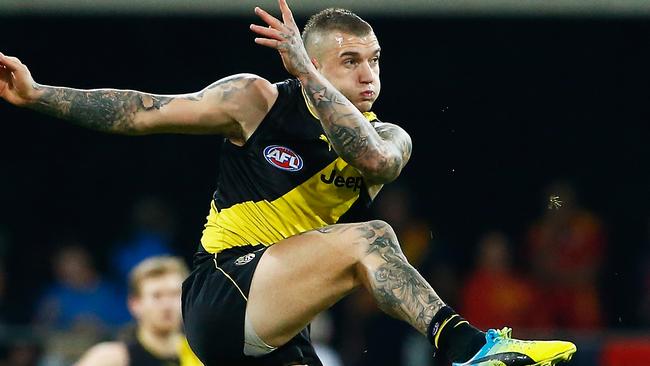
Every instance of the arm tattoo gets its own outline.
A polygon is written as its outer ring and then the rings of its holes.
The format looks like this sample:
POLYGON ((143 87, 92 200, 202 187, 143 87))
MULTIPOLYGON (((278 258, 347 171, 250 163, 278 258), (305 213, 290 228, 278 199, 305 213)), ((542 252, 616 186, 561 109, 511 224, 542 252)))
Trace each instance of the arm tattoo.
POLYGON ((222 101, 227 101, 231 99, 233 95, 246 88, 256 80, 255 77, 244 75, 235 75, 233 76, 219 80, 213 83, 199 93, 188 98, 188 99, 197 101, 202 99, 207 92, 214 90, 218 90, 220 94, 217 100, 222 101))
POLYGON ((86 90, 58 87, 43 86, 39 85, 38 88, 44 92, 30 107, 35 110, 60 118, 67 119, 80 126, 105 132, 126 133, 135 132, 134 119, 135 115, 140 111, 159 110, 174 99, 173 97, 158 96, 134 91, 107 89, 86 90))
POLYGON ((411 151, 411 141, 407 134, 393 125, 382 123, 377 124, 378 128, 370 124, 350 101, 345 98, 339 91, 312 78, 305 83, 305 88, 308 99, 317 111, 324 129, 332 146, 340 157, 366 174, 367 177, 381 182, 393 180, 399 173, 410 157, 411 151))
POLYGON ((380 137, 386 141, 391 141, 396 147, 400 153, 399 155, 393 155, 383 161, 384 165, 385 176, 396 177, 410 158, 412 150, 412 143, 410 137, 395 125, 384 123, 374 123, 375 130, 376 130, 380 137))
POLYGON ((307 95, 311 102, 318 112, 321 122, 334 150, 346 161, 354 165, 356 164, 364 166, 360 160, 368 159, 369 137, 371 134, 372 127, 354 105, 350 102, 338 91, 314 81, 315 82, 308 82, 306 86, 307 95))
POLYGON ((392 141, 397 145, 404 161, 409 161, 412 151, 412 143, 409 136, 404 133, 396 126, 391 124, 385 123, 376 123, 375 121, 374 125, 375 129, 379 135, 385 140, 392 141))
MULTIPOLYGON (((332 140, 339 142, 345 155, 353 159, 357 159, 360 157, 364 156, 368 149, 368 137, 363 135, 360 127, 349 127, 342 125, 334 125, 331 130, 332 136, 332 140)), ((332 143, 336 150, 335 142, 332 143)))
POLYGON ((379 258, 382 263, 367 275, 371 292, 381 309, 388 314, 397 318, 408 322, 420 332, 426 334, 428 326, 434 316, 444 303, 422 276, 408 262, 400 248, 395 235, 388 225, 382 222, 373 222, 368 225, 359 226, 360 235, 370 242, 367 249, 367 256, 373 256, 379 258))
POLYGON ((283 56, 288 58, 288 65, 290 65, 288 70, 294 74, 303 75, 307 75, 309 72, 309 68, 311 65, 311 61, 306 52, 299 32, 289 30, 289 32, 284 32, 280 33, 282 37, 285 41, 278 44, 278 50, 283 56))
POLYGON ((219 89, 218 101, 227 101, 235 93, 251 84, 256 78, 238 75, 223 79, 212 84, 199 93, 171 96, 156 95, 128 90, 104 89, 86 90, 58 87, 35 85, 37 89, 42 90, 41 96, 32 104, 30 108, 58 118, 67 119, 80 126, 104 132, 121 133, 127 134, 137 132, 135 118, 138 113, 161 109, 173 101, 179 99, 194 101, 200 101, 206 93, 214 89, 219 89))

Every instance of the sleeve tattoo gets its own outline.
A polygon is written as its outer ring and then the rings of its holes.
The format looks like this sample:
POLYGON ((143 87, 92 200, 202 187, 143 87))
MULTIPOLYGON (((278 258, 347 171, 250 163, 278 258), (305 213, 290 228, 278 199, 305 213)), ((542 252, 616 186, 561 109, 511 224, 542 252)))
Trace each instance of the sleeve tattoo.
POLYGON ((409 159, 411 152, 411 140, 403 130, 393 124, 378 123, 374 126, 369 123, 362 114, 357 111, 355 106, 338 91, 317 81, 308 81, 305 86, 306 93, 311 103, 318 112, 322 124, 334 149, 343 159, 379 181, 389 181, 395 178, 409 159), (372 169, 364 169, 364 167, 372 167, 372 169))
POLYGON ((61 87, 55 87, 35 84, 35 88, 42 91, 40 97, 32 104, 30 108, 55 117, 68 120, 80 126, 104 132, 132 134, 138 130, 134 120, 138 113, 161 109, 173 101, 179 99, 194 101, 200 101, 208 91, 219 88, 218 100, 227 100, 236 92, 247 87, 254 81, 255 77, 238 75, 217 81, 198 93, 172 96, 155 95, 131 90, 102 89, 84 90, 61 87))
POLYGON ((124 91, 107 89, 89 90, 82 90, 60 87, 36 86, 43 91, 42 95, 30 108, 55 117, 69 120, 78 125, 104 132, 120 132, 127 133, 135 131, 134 120, 135 116, 138 112, 161 108, 172 101, 172 97, 155 96, 148 94, 132 91, 124 91))

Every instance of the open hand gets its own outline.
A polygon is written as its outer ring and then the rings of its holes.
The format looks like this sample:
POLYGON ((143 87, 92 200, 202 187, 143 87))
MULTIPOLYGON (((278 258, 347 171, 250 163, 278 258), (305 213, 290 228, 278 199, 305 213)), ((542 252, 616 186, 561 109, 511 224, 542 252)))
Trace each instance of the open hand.
POLYGON ((251 24, 250 29, 264 38, 255 38, 255 43, 278 50, 282 58, 283 63, 288 72, 297 77, 307 74, 315 69, 306 51, 298 28, 296 24, 291 11, 287 4, 286 0, 279 0, 279 4, 282 15, 282 21, 277 19, 264 10, 258 7, 255 8, 255 12, 262 20, 268 24, 268 27, 251 24))

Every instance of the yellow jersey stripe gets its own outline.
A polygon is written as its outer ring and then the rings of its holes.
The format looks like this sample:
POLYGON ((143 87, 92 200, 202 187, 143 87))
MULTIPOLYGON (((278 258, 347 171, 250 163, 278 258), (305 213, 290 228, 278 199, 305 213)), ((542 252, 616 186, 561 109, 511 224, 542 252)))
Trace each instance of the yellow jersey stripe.
POLYGON ((300 233, 327 225, 336 223, 340 217, 348 211, 360 195, 362 177, 359 172, 339 157, 331 163, 301 184, 275 200, 246 201, 218 211, 213 201, 201 241, 204 249, 211 253, 238 246, 263 244, 269 246, 281 240, 300 233), (328 185, 322 180, 333 181, 328 185), (338 180, 334 180, 335 175, 338 180))

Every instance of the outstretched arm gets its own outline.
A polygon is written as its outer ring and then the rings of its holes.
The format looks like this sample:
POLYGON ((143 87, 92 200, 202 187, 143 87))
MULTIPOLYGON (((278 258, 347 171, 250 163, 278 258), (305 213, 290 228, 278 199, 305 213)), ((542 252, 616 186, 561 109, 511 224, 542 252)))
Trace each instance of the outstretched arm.
POLYGON ((254 129, 254 124, 259 123, 274 102, 277 92, 274 86, 264 79, 252 74, 239 74, 222 79, 195 93, 176 95, 159 95, 130 90, 104 89, 85 90, 42 85, 35 82, 26 66, 16 58, 5 56, 0 53, 0 97, 15 105, 28 108, 70 121, 78 125, 104 132, 124 134, 176 133, 205 134, 210 133, 219 134, 233 138, 246 138, 245 130, 254 129))
POLYGON ((314 106, 328 138, 336 152, 346 161, 359 170, 371 184, 380 184, 390 182, 398 176, 410 157, 411 151, 411 139, 404 130, 395 125, 383 123, 374 126, 368 123, 359 110, 321 74, 317 70, 312 63, 304 47, 297 25, 285 0, 279 0, 283 22, 257 7, 256 12, 270 27, 251 25, 251 30, 266 38, 256 38, 255 43, 276 49, 280 52, 285 68, 300 80, 312 105, 314 106))

